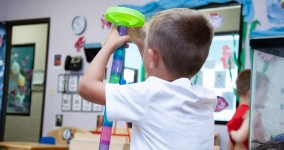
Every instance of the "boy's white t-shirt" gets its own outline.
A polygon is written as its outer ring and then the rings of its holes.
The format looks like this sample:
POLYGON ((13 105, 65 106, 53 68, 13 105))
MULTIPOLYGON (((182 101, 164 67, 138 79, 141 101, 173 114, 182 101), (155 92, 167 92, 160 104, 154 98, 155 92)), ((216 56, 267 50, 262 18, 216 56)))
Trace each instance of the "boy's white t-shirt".
POLYGON ((154 77, 149 77, 146 81, 134 84, 125 85, 111 84, 106 84, 106 110, 107 116, 110 121, 127 121, 132 122, 132 133, 130 150, 210 150, 214 148, 214 121, 213 114, 217 97, 214 92, 197 85, 192 85, 191 81, 187 78, 181 78, 174 81, 170 82, 154 77))

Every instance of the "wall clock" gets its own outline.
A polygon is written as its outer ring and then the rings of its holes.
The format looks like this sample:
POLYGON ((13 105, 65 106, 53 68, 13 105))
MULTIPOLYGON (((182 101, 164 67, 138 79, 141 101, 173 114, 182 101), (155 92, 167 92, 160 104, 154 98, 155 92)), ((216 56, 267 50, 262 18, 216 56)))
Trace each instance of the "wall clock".
POLYGON ((62 138, 67 141, 71 140, 72 136, 72 132, 71 129, 67 128, 65 129, 64 129, 62 134, 62 138))
POLYGON ((83 33, 86 27, 86 20, 84 16, 80 15, 76 16, 75 16, 72 21, 71 28, 72 26, 72 31, 77 35, 79 35, 83 33))

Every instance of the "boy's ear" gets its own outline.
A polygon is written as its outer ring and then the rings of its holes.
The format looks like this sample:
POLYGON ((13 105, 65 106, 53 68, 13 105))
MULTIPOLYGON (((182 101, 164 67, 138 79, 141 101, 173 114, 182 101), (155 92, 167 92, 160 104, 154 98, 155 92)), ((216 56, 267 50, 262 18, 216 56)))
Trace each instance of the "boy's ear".
POLYGON ((149 56, 150 60, 150 61, 149 65, 150 63, 150 68, 156 68, 154 67, 158 66, 159 63, 159 59, 157 51, 153 49, 149 48, 148 51, 149 56))

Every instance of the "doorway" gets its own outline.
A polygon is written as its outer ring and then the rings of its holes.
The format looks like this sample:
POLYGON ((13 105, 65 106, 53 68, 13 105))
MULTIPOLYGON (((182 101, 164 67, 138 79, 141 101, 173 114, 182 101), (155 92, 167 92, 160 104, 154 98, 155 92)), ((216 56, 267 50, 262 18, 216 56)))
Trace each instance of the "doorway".
POLYGON ((2 117, 1 127, 3 124, 1 135, 3 141, 23 141, 38 142, 42 135, 43 117, 45 98, 45 85, 47 69, 49 34, 50 18, 44 18, 42 19, 37 19, 14 21, 7 21, 5 24, 7 31, 7 44, 5 66, 5 74, 2 106, 5 111, 2 117))

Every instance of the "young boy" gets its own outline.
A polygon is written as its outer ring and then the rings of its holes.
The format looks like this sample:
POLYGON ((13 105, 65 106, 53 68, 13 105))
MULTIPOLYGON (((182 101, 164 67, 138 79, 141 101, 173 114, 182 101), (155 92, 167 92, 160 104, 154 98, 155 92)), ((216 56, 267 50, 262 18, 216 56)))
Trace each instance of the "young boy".
POLYGON ((214 124, 213 113, 216 102, 216 96, 214 92, 193 84, 190 80, 201 68, 207 58, 213 35, 213 30, 209 22, 203 15, 196 11, 188 9, 169 9, 159 13, 152 18, 146 33, 141 29, 130 29, 130 36, 119 36, 115 26, 112 30, 103 47, 91 63, 80 82, 78 90, 80 95, 86 100, 106 106, 107 118, 111 121, 128 121, 133 123, 132 127, 131 150, 150 150, 154 149, 163 150, 209 150, 214 148, 214 124), (144 64, 148 77, 144 82, 126 85, 110 84, 103 83, 104 71, 109 58, 115 49, 131 39, 138 46, 143 59, 144 64))
POLYGON ((249 113, 250 93, 250 87, 251 71, 250 69, 246 69, 239 73, 239 74, 236 81, 237 93, 238 94, 240 99, 240 103, 234 115, 230 121, 227 124, 230 140, 228 147, 228 150, 243 150, 248 149, 248 143, 249 123, 249 113))

